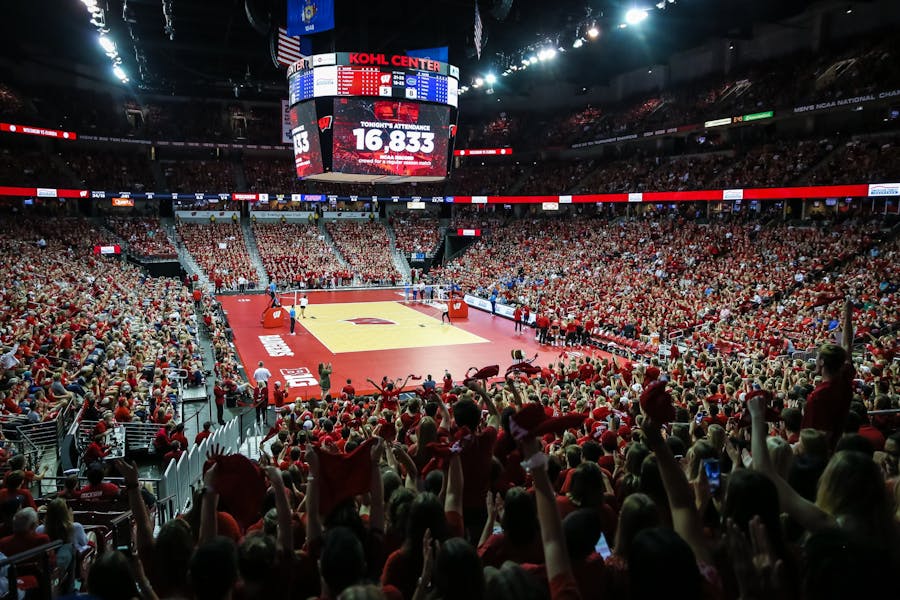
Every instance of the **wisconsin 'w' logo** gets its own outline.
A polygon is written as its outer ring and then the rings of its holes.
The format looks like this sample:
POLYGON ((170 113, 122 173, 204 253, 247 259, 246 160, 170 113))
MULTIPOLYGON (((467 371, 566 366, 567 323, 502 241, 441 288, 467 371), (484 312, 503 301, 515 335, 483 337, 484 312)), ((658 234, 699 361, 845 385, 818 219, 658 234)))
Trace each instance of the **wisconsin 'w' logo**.
POLYGON ((358 318, 348 319, 344 322, 349 322, 356 325, 392 325, 397 323, 390 320, 374 317, 356 317, 358 318))

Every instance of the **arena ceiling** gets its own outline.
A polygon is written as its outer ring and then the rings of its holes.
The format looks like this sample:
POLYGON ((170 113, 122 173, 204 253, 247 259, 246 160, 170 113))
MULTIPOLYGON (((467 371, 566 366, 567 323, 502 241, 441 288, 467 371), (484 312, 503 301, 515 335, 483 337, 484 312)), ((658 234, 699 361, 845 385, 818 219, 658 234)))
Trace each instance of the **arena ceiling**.
MULTIPOLYGON (((463 79, 518 63, 523 54, 548 43, 568 48, 586 22, 596 22, 601 39, 556 61, 540 75, 519 78, 522 86, 535 85, 535 78, 564 79, 588 84, 605 81, 620 72, 643 65, 663 63, 668 55, 697 45, 711 38, 748 37, 754 24, 783 20, 808 8, 812 2, 793 0, 663 0, 665 10, 654 8, 658 0, 483 0, 479 3, 487 39, 480 59, 474 56, 473 34, 474 0, 336 0, 335 48, 401 52, 405 49, 449 45, 451 61, 461 67, 463 79), (638 28, 618 29, 626 11, 636 6, 647 8, 653 16, 638 28)), ((283 72, 273 65, 266 30, 283 23, 286 0, 97 0, 106 11, 109 34, 116 42, 133 87, 178 93, 230 93, 237 87, 244 98, 284 93, 283 72), (170 31, 166 29, 165 3, 168 7, 170 31)), ((81 0, 33 0, 10 3, 2 26, 7 58, 24 59, 61 68, 81 65, 88 71, 96 69, 96 79, 109 79, 110 63, 97 42, 97 33, 81 0)))

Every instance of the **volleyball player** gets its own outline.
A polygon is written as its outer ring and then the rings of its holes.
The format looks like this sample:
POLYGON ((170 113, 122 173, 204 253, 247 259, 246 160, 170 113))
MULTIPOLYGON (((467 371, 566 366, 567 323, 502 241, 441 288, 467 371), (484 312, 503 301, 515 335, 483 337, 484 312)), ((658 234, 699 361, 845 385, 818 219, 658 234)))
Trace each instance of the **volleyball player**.
POLYGON ((302 318, 306 318, 305 311, 309 303, 307 295, 303 294, 300 300, 300 313, 302 318))

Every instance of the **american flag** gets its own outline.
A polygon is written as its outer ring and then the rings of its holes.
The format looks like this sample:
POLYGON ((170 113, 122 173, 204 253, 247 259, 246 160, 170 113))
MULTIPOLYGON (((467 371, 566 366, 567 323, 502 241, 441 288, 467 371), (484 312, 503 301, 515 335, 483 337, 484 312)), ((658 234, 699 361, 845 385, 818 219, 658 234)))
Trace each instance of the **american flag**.
POLYGON ((480 60, 480 56, 482 47, 482 38, 483 30, 482 21, 478 6, 478 1, 476 0, 475 5, 474 39, 475 48, 478 59, 480 60))
POLYGON ((286 28, 279 28, 276 43, 276 59, 278 63, 284 66, 288 66, 297 61, 301 58, 300 43, 300 38, 288 36, 286 28))

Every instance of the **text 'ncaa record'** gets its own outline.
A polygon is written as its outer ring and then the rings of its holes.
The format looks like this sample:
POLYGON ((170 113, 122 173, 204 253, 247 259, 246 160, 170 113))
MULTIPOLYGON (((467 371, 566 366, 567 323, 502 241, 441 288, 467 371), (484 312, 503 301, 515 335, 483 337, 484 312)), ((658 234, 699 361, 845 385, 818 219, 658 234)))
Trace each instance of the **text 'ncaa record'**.
POLYGON ((335 98, 334 123, 334 144, 333 167, 335 171, 377 175, 445 177, 447 173, 447 156, 449 141, 449 107, 398 100, 382 100, 366 98, 335 98))

